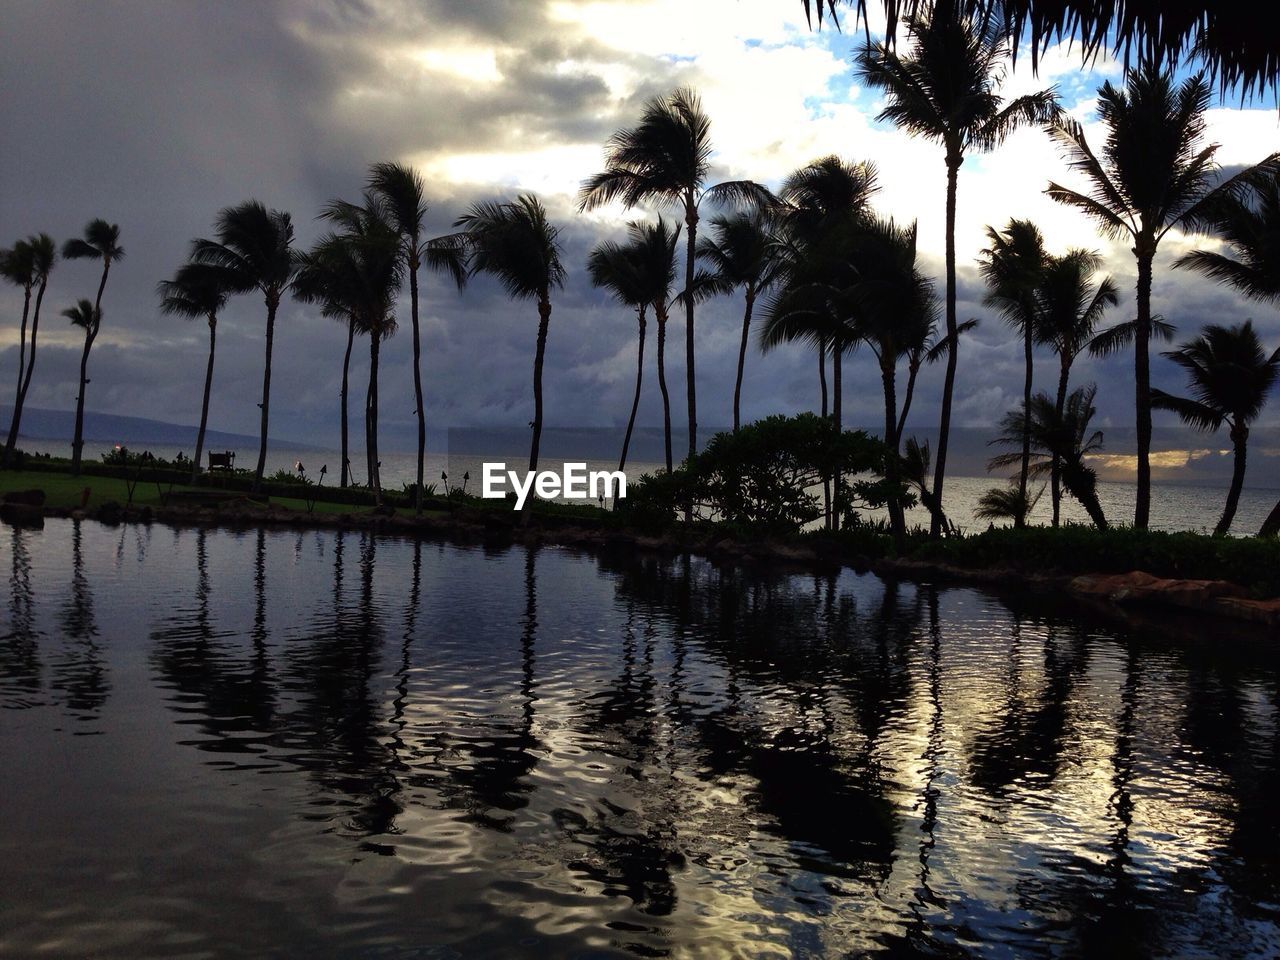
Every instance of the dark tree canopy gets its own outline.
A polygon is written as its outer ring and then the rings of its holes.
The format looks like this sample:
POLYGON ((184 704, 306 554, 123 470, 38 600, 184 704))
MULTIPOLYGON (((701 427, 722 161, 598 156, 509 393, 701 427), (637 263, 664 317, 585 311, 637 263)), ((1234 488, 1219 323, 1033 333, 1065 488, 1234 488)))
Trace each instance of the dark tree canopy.
MULTIPOLYGON (((1243 92, 1259 92, 1276 87, 1280 76, 1280 32, 1267 25, 1266 6, 1253 0, 956 0, 967 14, 1002 19, 1015 55, 1022 46, 1028 47, 1035 65, 1041 52, 1058 41, 1076 41, 1085 60, 1108 48, 1129 62, 1147 58, 1169 63, 1191 58, 1201 61, 1223 90, 1239 84, 1243 92)), ((840 27, 839 9, 853 7, 856 21, 866 22, 868 0, 801 0, 806 16, 820 27, 827 20, 840 27)), ((891 37, 899 20, 929 5, 923 0, 882 0, 891 37)))

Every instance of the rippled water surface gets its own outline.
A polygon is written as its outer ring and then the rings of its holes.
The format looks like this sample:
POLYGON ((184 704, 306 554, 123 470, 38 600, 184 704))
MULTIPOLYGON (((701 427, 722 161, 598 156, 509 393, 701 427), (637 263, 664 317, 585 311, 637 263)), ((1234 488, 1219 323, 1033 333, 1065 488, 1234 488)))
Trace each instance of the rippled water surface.
POLYGON ((1279 673, 1273 653, 1225 634, 1193 640, 1119 633, 974 591, 887 584, 871 576, 753 576, 686 560, 588 556, 558 549, 496 551, 329 533, 234 533, 55 521, 40 531, 0 532, 0 956, 80 957, 863 956, 1280 956, 1280 838, 1274 821, 1280 778, 1279 673))

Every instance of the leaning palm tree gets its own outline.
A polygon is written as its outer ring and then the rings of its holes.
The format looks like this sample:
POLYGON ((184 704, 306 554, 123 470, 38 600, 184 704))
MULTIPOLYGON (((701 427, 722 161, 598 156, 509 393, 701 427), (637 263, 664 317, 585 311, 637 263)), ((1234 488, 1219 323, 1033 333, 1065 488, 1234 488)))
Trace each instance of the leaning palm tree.
MULTIPOLYGON (((1055 406, 1059 419, 1063 417, 1072 365, 1077 357, 1094 343, 1096 331, 1107 308, 1118 304, 1118 290, 1110 277, 1104 277, 1095 284, 1093 278, 1103 262, 1098 253, 1081 249, 1073 249, 1061 256, 1049 256, 1044 263, 1038 291, 1039 311, 1039 339, 1053 349, 1059 359, 1059 374, 1055 406)), ((1055 458, 1051 471, 1052 526, 1059 527, 1061 495, 1060 463, 1055 458)))
POLYGON ((414 501, 415 513, 422 513, 426 435, 421 366, 421 346, 419 316, 419 268, 424 266, 447 273, 461 290, 466 280, 465 260, 460 246, 443 237, 423 242, 422 234, 427 208, 424 182, 416 170, 403 164, 386 162, 374 164, 370 172, 368 187, 386 202, 390 216, 403 244, 403 260, 409 277, 417 440, 417 469, 414 501))
POLYGON ((495 278, 513 299, 537 301, 539 320, 533 375, 534 411, 529 467, 531 473, 536 471, 543 420, 543 400, 542 377, 549 323, 552 311, 551 290, 562 288, 566 277, 558 228, 551 223, 541 202, 531 194, 524 194, 509 202, 485 202, 473 204, 468 213, 457 220, 454 225, 462 228, 469 256, 469 275, 488 274, 495 278))
MULTIPOLYGON (((774 200, 766 189, 751 181, 728 181, 707 188, 712 150, 709 119, 703 111, 699 96, 691 89, 681 88, 668 95, 655 97, 646 103, 638 126, 615 132, 606 145, 605 170, 584 182, 580 191, 579 209, 591 209, 617 199, 629 207, 648 202, 677 206, 683 212, 686 234, 685 291, 691 293, 695 285, 695 266, 700 205, 705 199, 715 203, 735 202, 768 207, 774 200)), ((694 340, 695 298, 689 294, 685 299, 689 456, 697 451, 696 385, 694 340)))
POLYGON ((81 367, 81 386, 77 404, 77 412, 73 442, 72 475, 79 475, 81 463, 83 440, 83 405, 86 380, 84 375, 92 340, 96 337, 102 314, 101 303, 111 265, 123 259, 125 250, 119 245, 120 227, 101 219, 94 219, 85 226, 83 238, 73 238, 64 243, 62 253, 63 259, 96 259, 101 261, 103 266, 101 277, 91 314, 72 317, 73 322, 86 328, 86 342, 81 367))
MULTIPOLYGON (((1005 101, 999 94, 1009 50, 1006 36, 995 18, 971 19, 955 4, 940 4, 928 13, 922 12, 905 19, 911 49, 898 54, 887 41, 870 46, 858 56, 859 74, 865 84, 884 93, 887 99, 878 119, 891 121, 910 133, 939 143, 944 149, 947 178, 946 219, 946 328, 949 344, 932 494, 942 503, 959 340, 957 306, 955 226, 958 173, 967 153, 991 151, 1021 126, 1046 124, 1058 115, 1055 93, 1051 89, 1005 101)), ((936 514, 930 528, 934 536, 940 534, 940 522, 936 514)))
POLYGON ((741 288, 744 295, 744 309, 733 400, 733 429, 736 433, 740 426, 741 391, 752 316, 757 298, 779 281, 786 266, 776 238, 774 218, 766 211, 757 210, 716 217, 712 219, 712 236, 699 239, 696 254, 709 268, 696 278, 695 287, 699 296, 730 294, 741 288))
POLYGON ((1259 165, 1214 187, 1216 145, 1204 145, 1205 114, 1210 102, 1210 85, 1202 75, 1193 75, 1175 86, 1172 72, 1149 63, 1128 73, 1123 90, 1107 82, 1099 89, 1098 112, 1107 134, 1100 157, 1092 150, 1079 123, 1065 118, 1053 126, 1053 137, 1063 146, 1071 167, 1085 176, 1088 183, 1085 193, 1051 182, 1046 192, 1055 200, 1078 209, 1094 220, 1103 236, 1126 239, 1132 247, 1137 267, 1136 318, 1115 328, 1103 345, 1109 349, 1132 343, 1134 349, 1137 452, 1137 489, 1134 526, 1145 530, 1150 514, 1151 402, 1149 344, 1157 325, 1151 313, 1153 262, 1159 243, 1171 230, 1203 227, 1206 214, 1225 197, 1237 196, 1257 173, 1280 169, 1280 155, 1273 154, 1259 165))
MULTIPOLYGON (((1226 251, 1195 250, 1175 262, 1175 267, 1187 267, 1237 289, 1251 299, 1271 303, 1280 302, 1280 173, 1263 171, 1249 175, 1243 182, 1244 190, 1219 194, 1202 206, 1201 223, 1226 245, 1226 251)), ((1259 530, 1259 536, 1274 536, 1280 533, 1280 501, 1259 530)))
MULTIPOLYGON (((1103 437, 1101 431, 1089 432, 1090 423, 1095 413, 1096 384, 1074 390, 1067 398, 1060 416, 1053 398, 1044 392, 1036 393, 1031 400, 1032 476, 1041 477, 1050 472, 1055 459, 1060 463, 1062 483, 1067 491, 1080 502, 1098 529, 1105 530, 1108 525, 1098 498, 1096 472, 1087 464, 1087 458, 1101 449, 1103 437)), ((988 466, 992 469, 1003 469, 1019 462, 1024 412, 1016 408, 1008 412, 1001 421, 1002 433, 991 443, 1019 449, 993 457, 988 466)))
MULTIPOLYGON (((1028 506, 1028 478, 1030 463, 1030 401, 1033 389, 1034 355, 1033 347, 1038 335, 1039 314, 1037 293, 1046 259, 1043 238, 1038 228, 1031 221, 1014 218, 1001 232, 990 226, 986 228, 989 245, 980 255, 979 268, 987 287, 983 303, 996 309, 1004 320, 1021 335, 1024 355, 1024 377, 1023 404, 1024 416, 1022 455, 1017 484, 1017 505, 1028 506)), ((1029 508, 1013 515, 1015 527, 1024 527, 1029 508)))
POLYGON ((1223 513, 1214 531, 1214 536, 1224 536, 1229 532, 1238 504, 1245 476, 1250 424, 1260 415, 1270 390, 1280 378, 1280 348, 1268 357, 1250 321, 1231 326, 1207 325, 1199 336, 1164 354, 1186 372, 1191 393, 1189 398, 1174 396, 1157 389, 1152 390, 1153 407, 1174 412, 1186 424, 1200 431, 1211 432, 1227 425, 1234 452, 1233 474, 1223 513))
POLYGON ((24 288, 24 304, 20 338, 19 365, 15 403, 11 418, 10 428, 0 465, 7 464, 13 453, 19 432, 24 405, 34 369, 39 322, 42 303, 49 277, 57 256, 56 244, 48 234, 42 233, 17 242, 11 250, 0 251, 0 277, 24 288), (27 319, 32 287, 37 288, 34 310, 32 311, 29 338, 27 334, 27 319))
POLYGON ((72 324, 84 330, 85 336, 80 365, 79 379, 73 448, 73 472, 78 474, 83 434, 83 420, 86 388, 89 381, 87 374, 87 367, 90 351, 99 331, 103 312, 87 299, 81 298, 74 307, 63 310, 62 315, 70 320, 72 324))
POLYGON ((225 305, 228 295, 219 270, 195 263, 188 263, 179 268, 173 280, 160 281, 157 288, 162 314, 189 319, 204 319, 209 327, 209 345, 200 422, 197 434, 191 476, 192 484, 198 478, 206 433, 214 365, 218 314, 225 305))
POLYGON ((261 403, 260 447, 253 486, 254 492, 260 491, 265 468, 268 437, 270 386, 275 322, 281 300, 289 292, 299 266, 293 246, 294 232, 291 217, 287 212, 271 209, 255 199, 220 210, 216 222, 217 240, 199 239, 193 242, 191 259, 195 262, 219 268, 228 293, 248 293, 256 290, 262 294, 267 312, 264 376, 261 403))

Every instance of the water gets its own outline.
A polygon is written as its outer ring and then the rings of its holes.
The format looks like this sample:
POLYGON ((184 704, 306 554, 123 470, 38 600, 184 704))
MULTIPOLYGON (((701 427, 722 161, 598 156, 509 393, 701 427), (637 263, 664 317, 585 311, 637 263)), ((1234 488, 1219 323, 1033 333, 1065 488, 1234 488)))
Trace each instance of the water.
POLYGON ((1280 778, 1280 667, 1272 654, 1215 626, 1207 643, 1109 631, 1060 613, 974 591, 889 584, 870 576, 748 575, 685 559, 592 556, 552 548, 486 550, 348 534, 206 531, 50 521, 42 531, 0 531, 0 955, 99 957, 1111 956, 1270 957, 1280 954, 1280 840, 1273 819, 1280 778))

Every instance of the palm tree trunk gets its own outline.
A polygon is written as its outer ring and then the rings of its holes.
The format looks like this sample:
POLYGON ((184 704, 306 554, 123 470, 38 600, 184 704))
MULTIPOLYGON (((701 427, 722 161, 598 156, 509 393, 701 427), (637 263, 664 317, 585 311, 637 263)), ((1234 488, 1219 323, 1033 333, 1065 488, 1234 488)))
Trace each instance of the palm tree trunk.
MULTIPOLYGON (((1054 454, 1051 461, 1052 526, 1056 529, 1060 524, 1061 484, 1061 471, 1062 465, 1061 458, 1054 454)), ((1056 400, 1056 423, 1061 424, 1063 420, 1069 377, 1070 364, 1068 359, 1064 353, 1061 357, 1060 372, 1056 400)))
POLYGON ((380 351, 381 330, 376 326, 371 329, 370 373, 366 407, 366 451, 368 462, 369 484, 374 493, 376 502, 380 505, 382 501, 378 447, 378 382, 380 351))
POLYGON ((645 315, 645 308, 642 304, 637 310, 639 330, 637 370, 635 393, 626 431, 619 464, 619 472, 624 471, 630 443, 637 415, 640 400, 644 365, 644 349, 646 328, 645 315))
MULTIPOLYGON (((698 213, 692 190, 686 193, 686 255, 685 288, 687 397, 688 405, 688 455, 691 459, 697 450, 696 374, 695 369, 695 341, 694 330, 695 314, 694 299, 692 295, 695 275, 696 249, 696 240, 698 221, 698 213)), ((691 505, 686 511, 686 520, 691 519, 691 505)))
POLYGON ((210 342, 203 396, 201 417, 197 435, 190 482, 194 484, 198 478, 205 439, 214 366, 216 339, 216 315, 211 313, 208 318, 210 342))
POLYGON ((1077 496, 1097 528, 1101 531, 1108 531, 1108 525, 1095 492, 1091 491, 1082 496, 1077 496))
POLYGON ((279 300, 279 294, 272 290, 266 295, 267 315, 266 344, 261 409, 260 448, 252 491, 257 494, 261 489, 265 469, 268 435, 270 382, 275 319, 279 300))
POLYGON ((348 336, 344 358, 340 396, 341 410, 341 461, 340 486, 345 489, 350 483, 350 469, 348 435, 348 401, 349 367, 355 332, 355 322, 348 320, 348 336))
MULTIPOLYGON (((821 417, 825 421, 829 415, 828 392, 826 372, 826 355, 825 343, 820 340, 818 348, 818 367, 821 396, 821 417)), ((831 504, 831 484, 829 475, 824 475, 823 480, 824 514, 824 527, 830 530, 832 517, 831 504)))
MULTIPOLYGON (((896 370, 893 364, 881 361, 881 370, 885 409, 885 432, 884 441, 888 449, 885 464, 885 479, 892 485, 898 481, 898 462, 899 439, 896 429, 896 370)), ((897 551, 901 555, 905 546, 905 520, 900 499, 895 495, 891 495, 888 504, 891 528, 897 551)))
POLYGON ((77 402, 72 451, 72 463, 71 472, 72 476, 78 476, 81 468, 83 439, 83 420, 86 388, 88 380, 87 375, 87 363, 94 338, 97 330, 86 330, 85 341, 80 366, 79 394, 77 398, 77 402))
POLYGON ((529 466, 530 473, 536 472, 537 468, 540 440, 543 420, 543 403, 542 376, 551 308, 548 291, 544 288, 539 295, 539 325, 535 357, 533 383, 535 408, 529 466))
POLYGON ((409 238, 413 248, 409 261, 414 386, 417 423, 417 446, 416 481, 414 499, 415 517, 422 513, 426 438, 424 401, 421 372, 421 353, 419 320, 418 257, 418 237, 416 233, 409 238))
POLYGON ((1134 525, 1136 529, 1147 529, 1149 521, 1151 478, 1149 456, 1152 430, 1149 359, 1149 342, 1151 330, 1151 316, 1150 305, 1154 250, 1148 252, 1144 249, 1137 257, 1138 276, 1137 287, 1137 319, 1135 331, 1135 398, 1137 449, 1137 487, 1134 525))
POLYGON ((740 429, 740 399, 749 334, 755 296, 754 286, 749 284, 746 291, 745 307, 739 353, 735 385, 733 411, 733 429, 735 433, 740 429))
POLYGON ((25 366, 27 337, 27 329, 31 298, 31 285, 24 285, 24 301, 20 329, 20 348, 15 393, 15 409, 21 394, 21 388, 25 366))
MULTIPOLYGON (((20 364, 19 381, 15 404, 11 418, 10 428, 1 462, 7 465, 13 453, 19 433, 22 413, 34 366, 40 309, 47 283, 47 275, 43 278, 37 295, 30 336, 30 349, 26 356, 25 371, 20 364)), ((26 313, 26 306, 24 301, 23 327, 25 331, 26 313)))
MULTIPOLYGON (((842 430, 842 359, 843 349, 833 345, 832 354, 832 366, 833 370, 832 385, 832 401, 833 423, 838 437, 842 430)), ((838 465, 833 478, 832 490, 833 506, 831 521, 831 530, 839 530, 840 526, 839 506, 843 475, 843 471, 838 465)))
MULTIPOLYGON (((1024 358, 1025 364, 1022 439, 1022 453, 1019 477, 1019 500, 1023 507, 1022 513, 1015 520, 1015 528, 1025 528, 1028 519, 1026 511, 1031 448, 1031 435, 1030 406, 1033 384, 1034 359, 1033 354, 1033 331, 1030 323, 1026 323, 1024 331, 1024 358)), ((1055 474, 1054 515, 1054 526, 1057 526, 1057 487, 1055 474)))
POLYGON ((905 423, 912 403, 919 367, 919 360, 909 360, 909 370, 903 404, 896 426, 895 437, 899 445, 905 428, 905 423))
POLYGON ((658 334, 657 345, 657 372, 663 404, 665 455, 667 474, 671 473, 673 468, 671 424, 669 395, 665 375, 665 348, 667 313, 666 304, 658 302, 654 305, 657 321, 658 334))
POLYGON ((1216 537, 1227 536, 1237 509, 1246 471, 1248 428, 1243 425, 1233 425, 1231 429, 1231 437, 1234 449, 1234 462, 1232 479, 1223 513, 1214 531, 1216 537))
POLYGON ((1258 538, 1264 538, 1275 537, 1280 534, 1280 502, 1279 500, 1264 522, 1258 533, 1258 538))
POLYGON ((951 412, 958 355, 957 296, 956 271, 955 230, 958 170, 963 157, 949 151, 947 158, 947 184, 945 241, 946 277, 946 320, 948 341, 948 356, 942 398, 938 445, 936 457, 933 494, 937 507, 931 518, 931 536, 936 538, 942 533, 943 497, 951 412))

